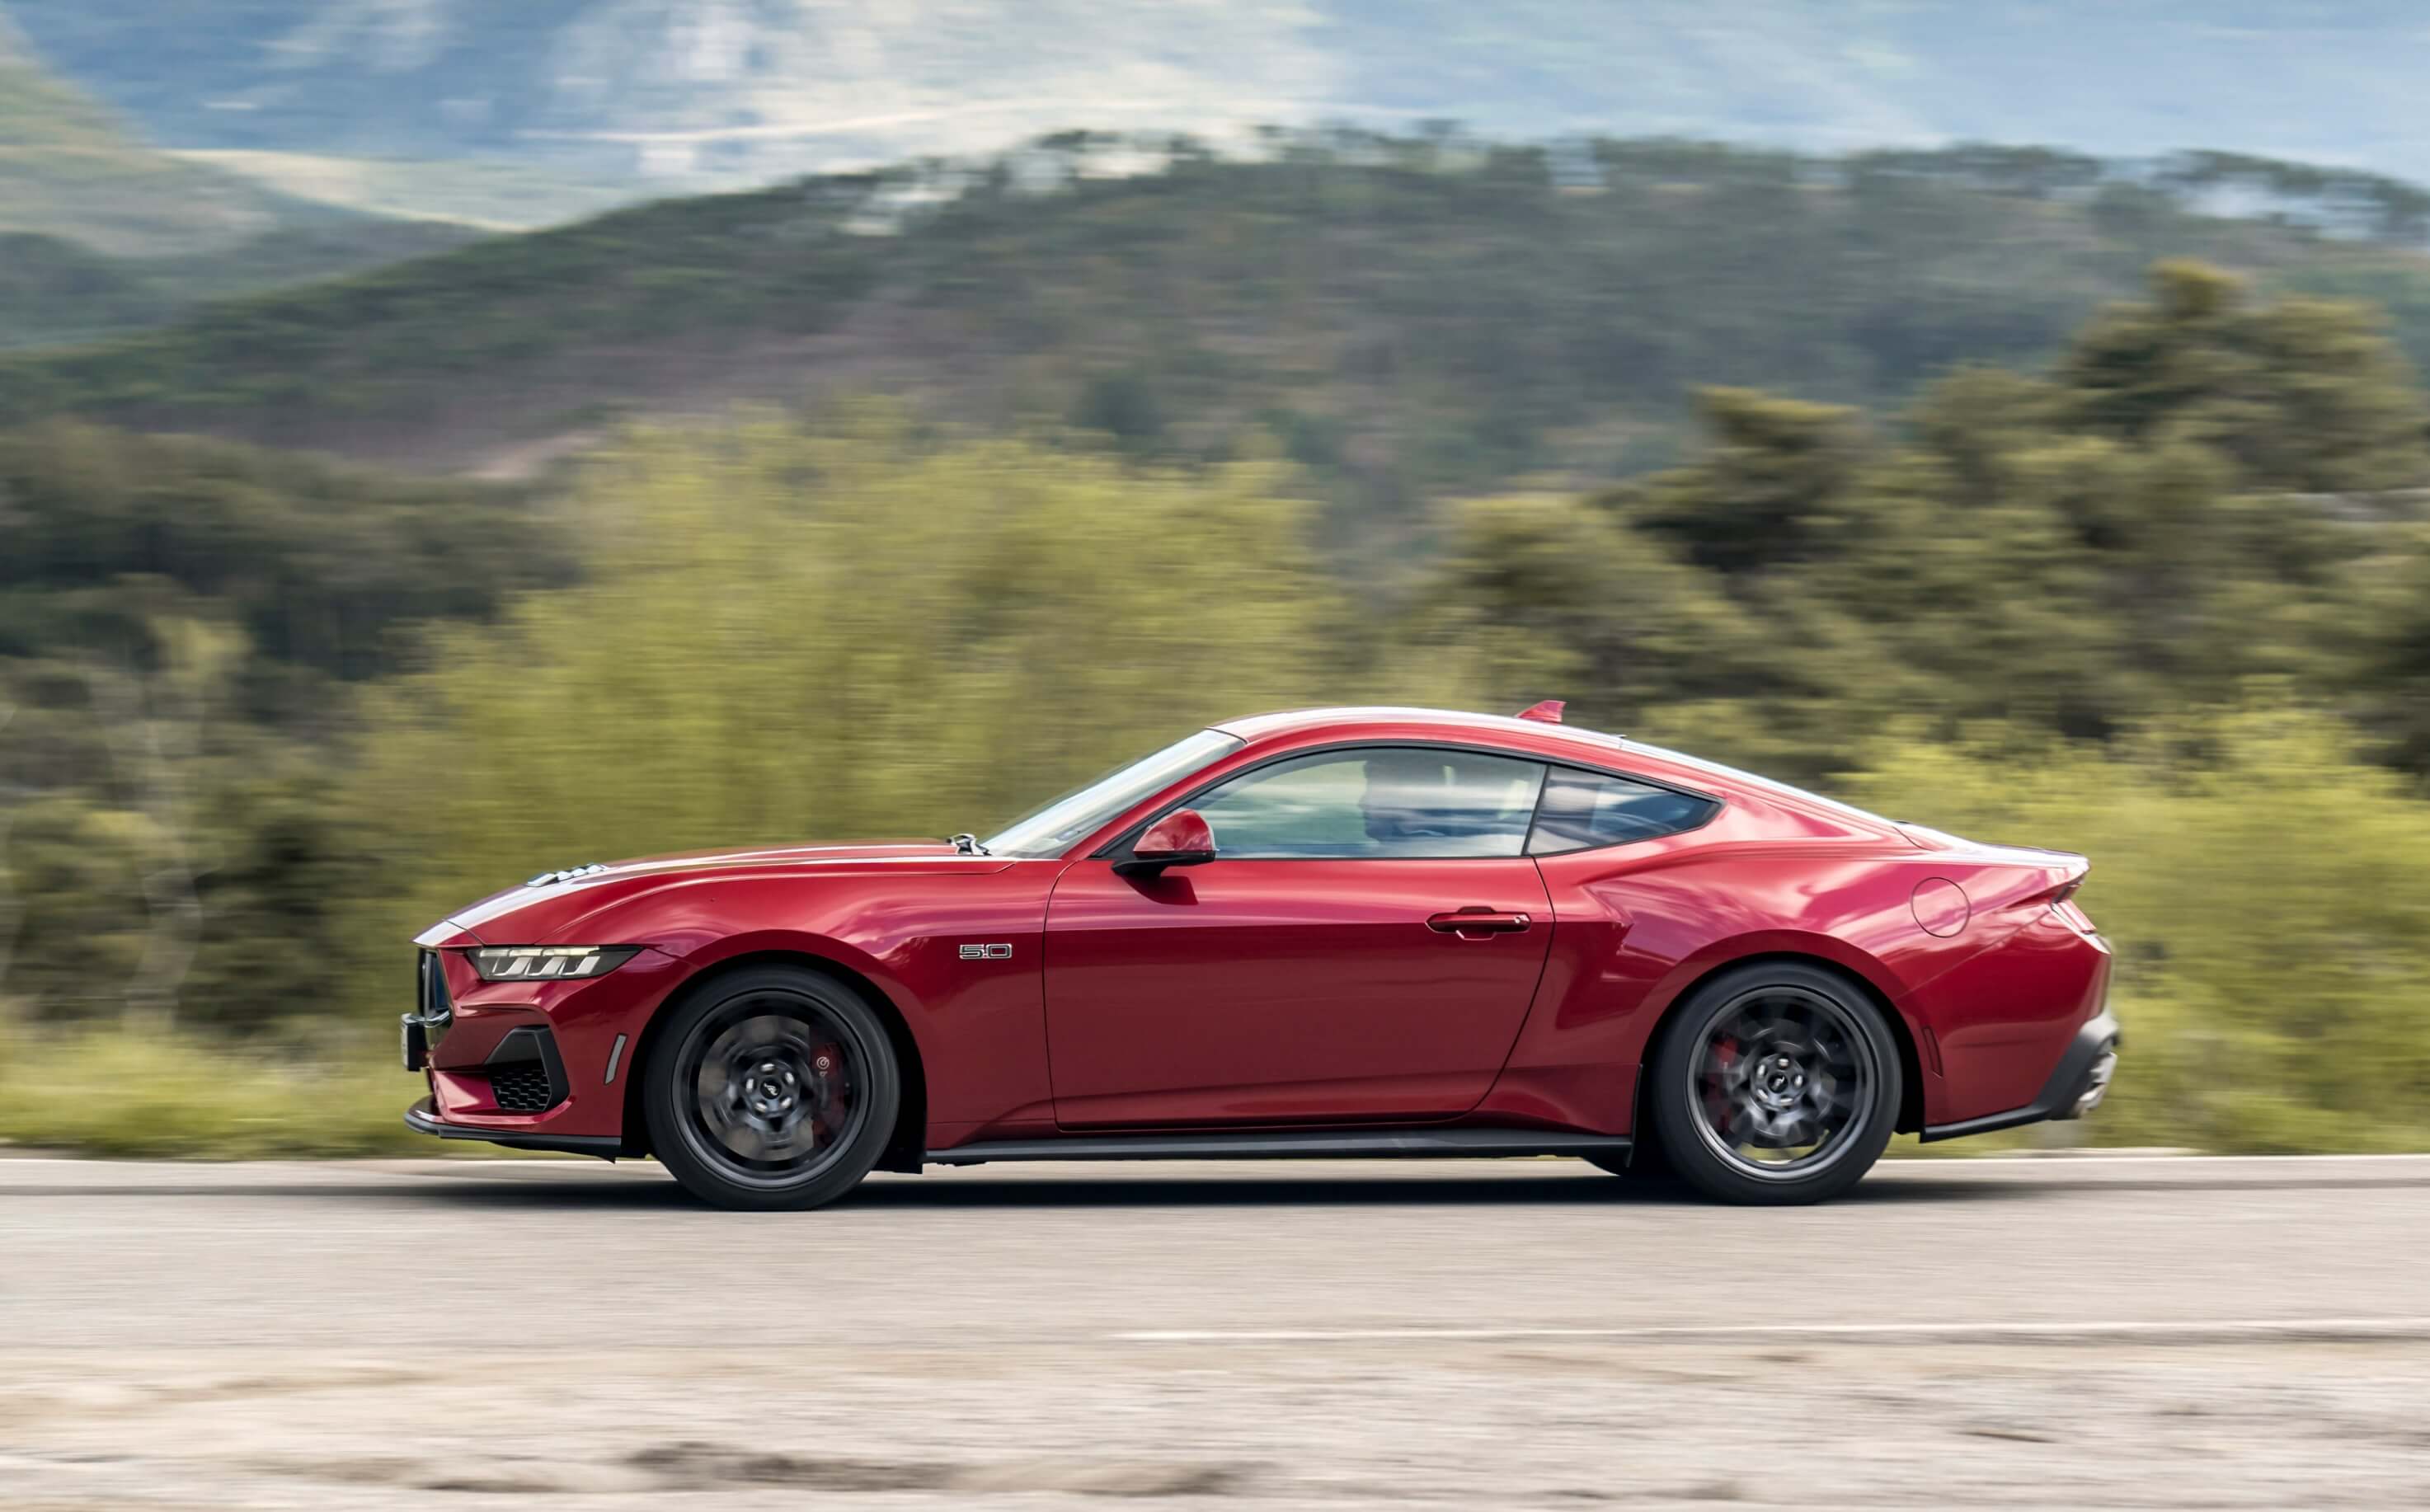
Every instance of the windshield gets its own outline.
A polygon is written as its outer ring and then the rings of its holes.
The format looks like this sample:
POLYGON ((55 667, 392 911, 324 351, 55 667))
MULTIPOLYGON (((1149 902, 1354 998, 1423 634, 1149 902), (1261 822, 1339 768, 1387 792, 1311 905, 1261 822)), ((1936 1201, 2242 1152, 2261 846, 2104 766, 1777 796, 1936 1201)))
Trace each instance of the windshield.
POLYGON ((989 854, 1037 858, 1059 856, 1074 843, 1150 793, 1204 767, 1244 743, 1240 739, 1212 729, 1199 731, 1153 754, 1122 766, 1031 812, 983 842, 989 854))

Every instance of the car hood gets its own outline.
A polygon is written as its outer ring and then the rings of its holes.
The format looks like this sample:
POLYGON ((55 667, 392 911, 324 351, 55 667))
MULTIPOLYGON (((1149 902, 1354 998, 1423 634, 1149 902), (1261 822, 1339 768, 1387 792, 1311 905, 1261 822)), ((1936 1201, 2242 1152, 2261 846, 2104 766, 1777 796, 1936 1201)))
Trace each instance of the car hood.
POLYGON ((471 936, 464 944, 534 944, 557 942, 560 933, 603 908, 656 888, 704 877, 866 873, 878 871, 994 872, 1009 864, 1005 858, 962 854, 947 841, 898 840, 678 853, 547 872, 528 883, 508 888, 458 910, 418 939, 426 945, 471 936))

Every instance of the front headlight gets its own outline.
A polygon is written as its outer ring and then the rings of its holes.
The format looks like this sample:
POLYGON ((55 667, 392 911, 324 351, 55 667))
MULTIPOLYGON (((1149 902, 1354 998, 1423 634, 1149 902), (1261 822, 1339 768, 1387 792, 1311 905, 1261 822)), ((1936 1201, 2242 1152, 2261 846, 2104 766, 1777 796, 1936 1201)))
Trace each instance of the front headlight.
POLYGON ((534 980, 560 980, 595 977, 608 973, 639 953, 641 946, 515 946, 474 949, 468 953, 477 973, 486 981, 534 980))

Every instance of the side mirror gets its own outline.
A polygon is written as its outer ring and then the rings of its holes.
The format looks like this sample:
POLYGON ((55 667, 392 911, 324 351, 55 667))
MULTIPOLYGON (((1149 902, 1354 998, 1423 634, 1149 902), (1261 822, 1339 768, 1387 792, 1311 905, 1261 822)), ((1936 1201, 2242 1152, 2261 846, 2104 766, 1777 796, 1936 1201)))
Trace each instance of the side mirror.
POLYGON ((1167 867, 1203 864, 1216 858, 1217 849, 1209 824, 1196 810, 1182 808, 1170 813, 1150 825, 1134 843, 1131 856, 1116 862, 1113 869, 1120 873, 1157 874, 1167 867))

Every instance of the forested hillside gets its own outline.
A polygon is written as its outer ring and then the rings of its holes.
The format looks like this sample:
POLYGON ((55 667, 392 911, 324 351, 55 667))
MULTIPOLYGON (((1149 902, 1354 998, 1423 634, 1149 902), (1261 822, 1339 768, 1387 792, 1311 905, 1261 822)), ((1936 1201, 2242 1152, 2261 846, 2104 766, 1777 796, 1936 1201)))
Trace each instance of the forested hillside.
POLYGON ((1198 463, 1280 452, 1357 515, 1409 515, 1421 500, 1526 474, 1580 482, 1640 473, 1677 456, 1694 385, 1756 386, 1832 403, 1893 407, 1954 362, 2043 362, 2105 301, 2133 295, 2155 259, 2194 255, 2277 291, 2363 292, 2392 312, 2399 344, 2430 359, 2430 260, 2411 249, 2430 203, 2402 184, 2218 158, 2185 158, 2159 174, 2054 153, 1983 149, 1823 159, 1673 143, 1606 142, 1573 152, 1338 134, 1274 138, 1262 158, 1228 158, 1184 147, 1157 172, 1090 175, 1137 158, 1131 144, 1072 135, 972 173, 933 165, 657 205, 208 309, 152 336, 0 361, 0 417, 17 423, 61 412, 144 428, 202 430, 442 471, 556 449, 626 415, 711 413, 732 401, 890 391, 935 417, 993 428, 1055 424, 1109 436, 1133 458, 1198 463), (2313 197, 2326 227, 2205 213, 2203 206, 2258 186, 2313 197))
POLYGON ((385 264, 464 244, 478 233, 441 223, 364 221, 334 220, 285 227, 221 249, 169 256, 113 257, 76 241, 27 232, 0 234, 0 349, 82 343, 169 324, 202 304, 385 264))

